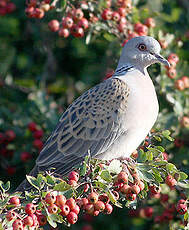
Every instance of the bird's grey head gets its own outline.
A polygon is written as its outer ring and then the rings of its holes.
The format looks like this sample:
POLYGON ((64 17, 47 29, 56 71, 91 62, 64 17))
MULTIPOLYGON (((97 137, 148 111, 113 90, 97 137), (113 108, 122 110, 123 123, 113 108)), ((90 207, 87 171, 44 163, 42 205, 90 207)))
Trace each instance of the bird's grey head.
POLYGON ((131 39, 126 43, 122 51, 122 53, 119 62, 119 66, 127 64, 130 64, 142 70, 152 64, 157 63, 161 63, 169 66, 169 62, 163 57, 160 54, 161 47, 160 46, 159 42, 153 38, 149 36, 140 36, 131 39))

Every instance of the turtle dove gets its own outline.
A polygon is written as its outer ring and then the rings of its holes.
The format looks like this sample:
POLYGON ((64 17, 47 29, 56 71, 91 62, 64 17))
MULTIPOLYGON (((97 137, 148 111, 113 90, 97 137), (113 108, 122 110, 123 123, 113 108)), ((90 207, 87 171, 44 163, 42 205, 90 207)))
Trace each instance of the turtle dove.
MULTIPOLYGON (((130 156, 137 148, 149 132, 154 124, 157 118, 159 106, 154 86, 151 79, 148 74, 147 67, 157 62, 162 64, 169 65, 168 61, 160 55, 160 46, 157 40, 148 36, 142 36, 133 38, 126 43, 124 47, 116 70, 112 77, 97 85, 87 91, 73 102, 62 115, 55 129, 50 136, 36 161, 36 165, 30 174, 35 175, 40 171, 44 171, 50 168, 55 168, 55 172, 62 175, 70 171, 73 167, 82 162, 84 158, 90 150, 91 157, 100 159, 109 160, 116 158, 125 158, 130 156)), ((16 190, 22 190, 26 188, 23 182, 16 190)))

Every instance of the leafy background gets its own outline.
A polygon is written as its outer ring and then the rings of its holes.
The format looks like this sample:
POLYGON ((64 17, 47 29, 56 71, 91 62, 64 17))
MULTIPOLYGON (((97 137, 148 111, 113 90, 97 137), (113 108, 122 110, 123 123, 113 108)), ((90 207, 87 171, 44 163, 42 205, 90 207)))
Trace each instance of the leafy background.
MULTIPOLYGON (((4 133, 8 130, 13 130, 16 134, 16 138, 5 148, 9 150, 5 153, 1 144, 0 161, 0 179, 5 181, 11 180, 13 190, 24 178, 26 173, 30 171, 34 164, 39 151, 33 145, 34 138, 27 127, 29 122, 33 121, 44 131, 43 142, 52 130, 61 114, 65 109, 77 96, 103 79, 108 69, 115 69, 121 50, 120 42, 106 30, 93 37, 87 46, 84 38, 80 39, 71 37, 64 39, 49 31, 47 25, 49 20, 55 17, 56 13, 50 14, 41 20, 29 19, 25 16, 24 10, 25 6, 18 0, 14 0, 17 8, 13 14, 0 17, 0 132, 4 133), (32 157, 28 162, 23 162, 20 156, 23 151, 29 152, 32 157)), ((158 0, 154 1, 146 0, 133 1, 134 8, 131 18, 132 23, 143 22, 146 17, 153 17, 156 21, 156 27, 149 33, 159 39, 163 38, 169 44, 162 54, 166 56, 173 52, 179 56, 180 60, 177 66, 177 79, 188 74, 189 46, 189 39, 186 35, 189 23, 189 6, 188 1, 180 0, 158 0)), ((167 77, 165 68, 155 64, 149 70, 157 90, 160 106, 159 118, 155 126, 156 130, 170 129, 176 140, 183 140, 183 145, 179 147, 173 143, 167 145, 166 149, 171 161, 184 171, 189 174, 189 128, 182 126, 180 122, 183 116, 189 116, 189 90, 179 91, 174 86, 175 79, 171 79, 167 77)), ((101 216, 89 221, 90 227, 114 230, 119 229, 159 229, 152 221, 141 218, 129 218, 128 211, 124 210, 115 210, 111 216, 101 216)), ((86 222, 85 218, 72 229, 81 229, 86 222)))

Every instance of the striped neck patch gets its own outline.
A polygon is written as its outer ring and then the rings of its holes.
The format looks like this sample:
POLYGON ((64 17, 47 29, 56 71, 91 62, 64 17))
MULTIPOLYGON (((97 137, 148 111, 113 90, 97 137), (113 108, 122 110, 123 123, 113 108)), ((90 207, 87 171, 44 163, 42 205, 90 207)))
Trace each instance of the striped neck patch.
POLYGON ((115 76, 120 76, 125 75, 128 71, 133 69, 134 66, 130 65, 124 65, 116 69, 114 74, 112 75, 115 76))

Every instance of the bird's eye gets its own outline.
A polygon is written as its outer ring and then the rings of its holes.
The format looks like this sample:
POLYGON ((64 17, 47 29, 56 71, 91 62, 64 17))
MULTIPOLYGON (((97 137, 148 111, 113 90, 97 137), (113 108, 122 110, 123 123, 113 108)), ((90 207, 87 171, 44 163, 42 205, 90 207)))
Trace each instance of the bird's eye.
POLYGON ((147 49, 145 44, 139 44, 138 49, 141 51, 145 51, 147 49))

